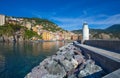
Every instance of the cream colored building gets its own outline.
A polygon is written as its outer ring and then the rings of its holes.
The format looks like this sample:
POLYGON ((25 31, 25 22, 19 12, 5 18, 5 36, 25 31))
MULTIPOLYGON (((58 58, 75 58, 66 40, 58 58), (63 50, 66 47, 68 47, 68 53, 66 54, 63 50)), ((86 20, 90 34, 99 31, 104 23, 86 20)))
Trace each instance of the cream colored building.
POLYGON ((28 23, 27 21, 26 26, 29 30, 32 28, 32 24, 29 22, 28 23))
POLYGON ((0 25, 4 25, 5 23, 5 15, 0 15, 0 25))

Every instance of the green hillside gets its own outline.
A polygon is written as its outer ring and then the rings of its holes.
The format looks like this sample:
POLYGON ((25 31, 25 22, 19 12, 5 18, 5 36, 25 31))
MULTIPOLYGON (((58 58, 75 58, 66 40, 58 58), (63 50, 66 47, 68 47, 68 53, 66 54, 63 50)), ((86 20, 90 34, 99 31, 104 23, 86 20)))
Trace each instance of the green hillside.
POLYGON ((35 24, 34 22, 35 25, 40 24, 42 25, 44 30, 52 31, 53 32, 60 31, 64 31, 64 29, 63 29, 53 22, 47 19, 35 18, 27 18, 28 21, 32 22, 32 20, 35 20, 35 24))
POLYGON ((118 31, 120 34, 120 24, 117 24, 113 25, 105 29, 105 31, 117 33, 118 31))

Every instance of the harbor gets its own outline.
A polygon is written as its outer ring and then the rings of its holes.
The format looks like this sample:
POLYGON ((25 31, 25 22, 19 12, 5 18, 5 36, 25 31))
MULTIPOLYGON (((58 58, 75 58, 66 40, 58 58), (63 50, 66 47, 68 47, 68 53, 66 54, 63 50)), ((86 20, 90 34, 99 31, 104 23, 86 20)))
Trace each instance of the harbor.
POLYGON ((74 46, 73 43, 70 43, 60 48, 59 49, 56 53, 56 54, 53 55, 45 59, 37 66, 32 69, 31 72, 26 75, 25 78, 83 78, 81 77, 90 78, 100 78, 107 74, 106 73, 100 66, 96 65, 95 61, 91 59, 91 57, 89 54, 89 58, 85 57, 82 53, 82 50, 81 49, 74 46))

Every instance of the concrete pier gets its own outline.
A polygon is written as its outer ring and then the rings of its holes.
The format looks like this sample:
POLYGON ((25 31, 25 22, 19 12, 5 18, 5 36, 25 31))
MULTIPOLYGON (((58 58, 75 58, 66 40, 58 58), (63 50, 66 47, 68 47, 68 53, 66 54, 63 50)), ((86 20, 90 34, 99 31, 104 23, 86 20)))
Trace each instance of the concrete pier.
POLYGON ((109 75, 113 74, 114 74, 114 77, 112 76, 111 78, 119 78, 120 76, 120 74, 117 73, 120 73, 120 68, 119 70, 120 66, 120 54, 118 53, 114 53, 116 52, 109 51, 94 47, 82 44, 78 43, 79 42, 74 42, 74 45, 78 47, 82 50, 83 55, 84 55, 89 58, 89 56, 91 56, 91 60, 92 59, 105 70, 106 73, 107 71, 108 75, 106 76, 105 77, 105 78, 109 78, 109 75))

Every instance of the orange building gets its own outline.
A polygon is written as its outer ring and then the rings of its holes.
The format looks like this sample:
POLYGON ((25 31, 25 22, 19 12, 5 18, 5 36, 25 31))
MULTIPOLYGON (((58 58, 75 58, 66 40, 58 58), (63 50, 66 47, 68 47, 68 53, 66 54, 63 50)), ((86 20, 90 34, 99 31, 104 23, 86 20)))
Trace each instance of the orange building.
POLYGON ((37 27, 32 27, 32 29, 35 33, 36 32, 38 31, 37 27))

